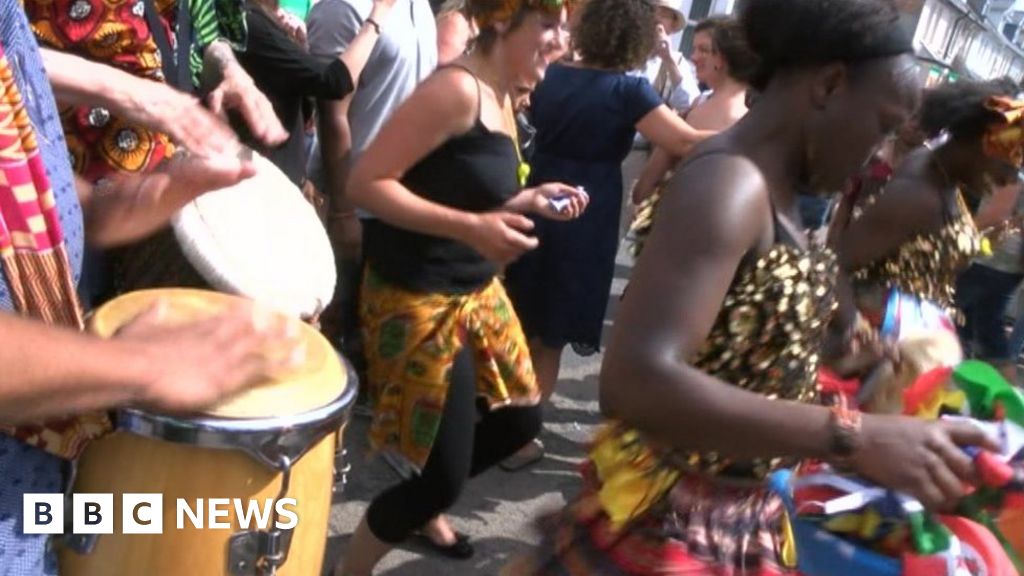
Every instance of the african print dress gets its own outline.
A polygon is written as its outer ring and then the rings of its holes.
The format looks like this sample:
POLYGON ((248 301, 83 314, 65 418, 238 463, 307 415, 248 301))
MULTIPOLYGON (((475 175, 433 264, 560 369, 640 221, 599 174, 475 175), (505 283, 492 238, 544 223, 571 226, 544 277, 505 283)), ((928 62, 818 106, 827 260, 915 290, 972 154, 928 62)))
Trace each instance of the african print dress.
MULTIPOLYGON (((796 463, 777 459, 739 462, 713 453, 686 453, 663 446, 620 421, 603 426, 584 466, 584 494, 561 512, 541 521, 545 536, 541 555, 511 570, 511 574, 542 576, 658 576, 692 574, 739 575, 768 575, 788 573, 783 558, 785 524, 781 502, 763 486, 770 472, 796 463)), ((801 251, 787 244, 778 244, 767 254, 741 270, 730 288, 711 333, 693 365, 721 380, 772 399, 812 403, 820 401, 815 383, 820 345, 836 307, 834 279, 837 271, 835 257, 826 250, 801 251)))
POLYGON ((905 242, 889 257, 871 264, 855 272, 852 276, 855 290, 859 293, 880 289, 886 290, 893 289, 934 303, 955 318, 960 316, 955 307, 955 289, 957 277, 981 251, 981 237, 961 193, 956 191, 957 208, 948 212, 943 228, 934 233, 918 235, 905 242))
MULTIPOLYGON (((163 35, 171 46, 175 45, 177 0, 25 0, 24 5, 35 33, 41 45, 110 65, 136 76, 160 82, 165 81, 157 34, 163 35), (146 6, 150 1, 158 14, 162 29, 153 31, 146 18, 146 6)), ((113 172, 138 172, 151 170, 173 155, 174 147, 167 136, 120 119, 101 106, 66 107, 61 113, 68 146, 76 172, 93 183, 113 172)), ((202 50, 216 39, 223 38, 240 47, 244 46, 246 34, 242 0, 190 0, 193 30, 190 66, 195 82, 201 69, 202 50)))

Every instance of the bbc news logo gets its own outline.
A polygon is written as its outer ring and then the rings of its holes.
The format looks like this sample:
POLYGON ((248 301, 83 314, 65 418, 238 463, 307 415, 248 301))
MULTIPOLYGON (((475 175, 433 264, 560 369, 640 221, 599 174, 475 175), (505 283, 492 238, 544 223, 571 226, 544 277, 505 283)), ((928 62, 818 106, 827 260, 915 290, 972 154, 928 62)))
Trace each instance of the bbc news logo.
MULTIPOLYGON (((235 528, 229 520, 233 511, 239 527, 244 530, 269 530, 273 528, 284 530, 295 528, 299 519, 295 510, 297 503, 294 498, 251 500, 220 498, 201 499, 175 499, 175 526, 177 530, 194 529, 229 530, 235 528)), ((162 494, 142 493, 124 493, 121 500, 121 533, 126 534, 164 534, 164 499, 162 494)), ((113 534, 115 511, 113 494, 72 494, 72 533, 77 535, 94 534, 113 534)), ((23 502, 24 534, 61 535, 65 530, 65 496, 61 494, 38 493, 24 495, 23 502)))

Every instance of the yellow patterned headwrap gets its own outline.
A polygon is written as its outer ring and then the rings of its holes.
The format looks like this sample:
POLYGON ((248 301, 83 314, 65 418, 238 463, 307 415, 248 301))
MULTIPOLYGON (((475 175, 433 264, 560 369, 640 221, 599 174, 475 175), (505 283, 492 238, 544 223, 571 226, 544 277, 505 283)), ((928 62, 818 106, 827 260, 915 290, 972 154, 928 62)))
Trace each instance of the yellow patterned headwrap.
POLYGON ((495 2, 496 6, 494 10, 486 11, 481 10, 474 18, 479 29, 483 30, 498 22, 508 21, 523 8, 544 11, 553 14, 558 14, 564 8, 571 10, 571 0, 500 0, 499 2, 495 2))
POLYGON ((1005 161, 1020 168, 1024 162, 1024 101, 1014 100, 1004 97, 991 97, 986 104, 988 109, 1002 116, 1004 121, 993 124, 986 132, 983 143, 985 154, 990 157, 1005 161))

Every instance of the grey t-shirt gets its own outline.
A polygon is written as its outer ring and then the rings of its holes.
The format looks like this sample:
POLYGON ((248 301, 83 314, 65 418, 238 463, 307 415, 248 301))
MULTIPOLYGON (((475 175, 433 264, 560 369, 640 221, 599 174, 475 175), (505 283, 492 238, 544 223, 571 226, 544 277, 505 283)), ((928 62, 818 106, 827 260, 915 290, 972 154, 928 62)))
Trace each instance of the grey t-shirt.
MULTIPOLYGON (((382 27, 382 35, 378 40, 364 69, 349 109, 349 120, 352 142, 352 151, 348 164, 353 164, 366 149, 396 109, 437 66, 437 35, 434 15, 428 0, 397 0, 382 27)), ((311 10, 308 20, 308 36, 311 54, 334 57, 343 52, 358 33, 372 9, 373 0, 320 0, 311 10)), ((309 175, 314 184, 322 190, 326 190, 326 180, 319 143, 314 150, 309 162, 309 175)))

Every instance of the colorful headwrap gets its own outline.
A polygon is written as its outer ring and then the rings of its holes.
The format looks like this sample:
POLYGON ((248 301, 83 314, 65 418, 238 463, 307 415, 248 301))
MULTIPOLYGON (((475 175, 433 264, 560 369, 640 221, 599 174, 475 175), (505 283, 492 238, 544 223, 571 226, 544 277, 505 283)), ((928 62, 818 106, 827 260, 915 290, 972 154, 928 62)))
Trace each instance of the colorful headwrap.
POLYGON ((983 145, 985 154, 990 157, 1005 161, 1020 168, 1024 162, 1024 101, 1011 99, 1004 97, 991 97, 986 104, 986 108, 1002 116, 1003 122, 998 122, 989 127, 984 137, 983 145))
POLYGON ((563 8, 571 10, 571 0, 499 0, 495 9, 474 14, 474 18, 479 29, 483 30, 498 22, 509 21, 522 9, 528 9, 539 10, 554 14, 558 14, 563 8))

